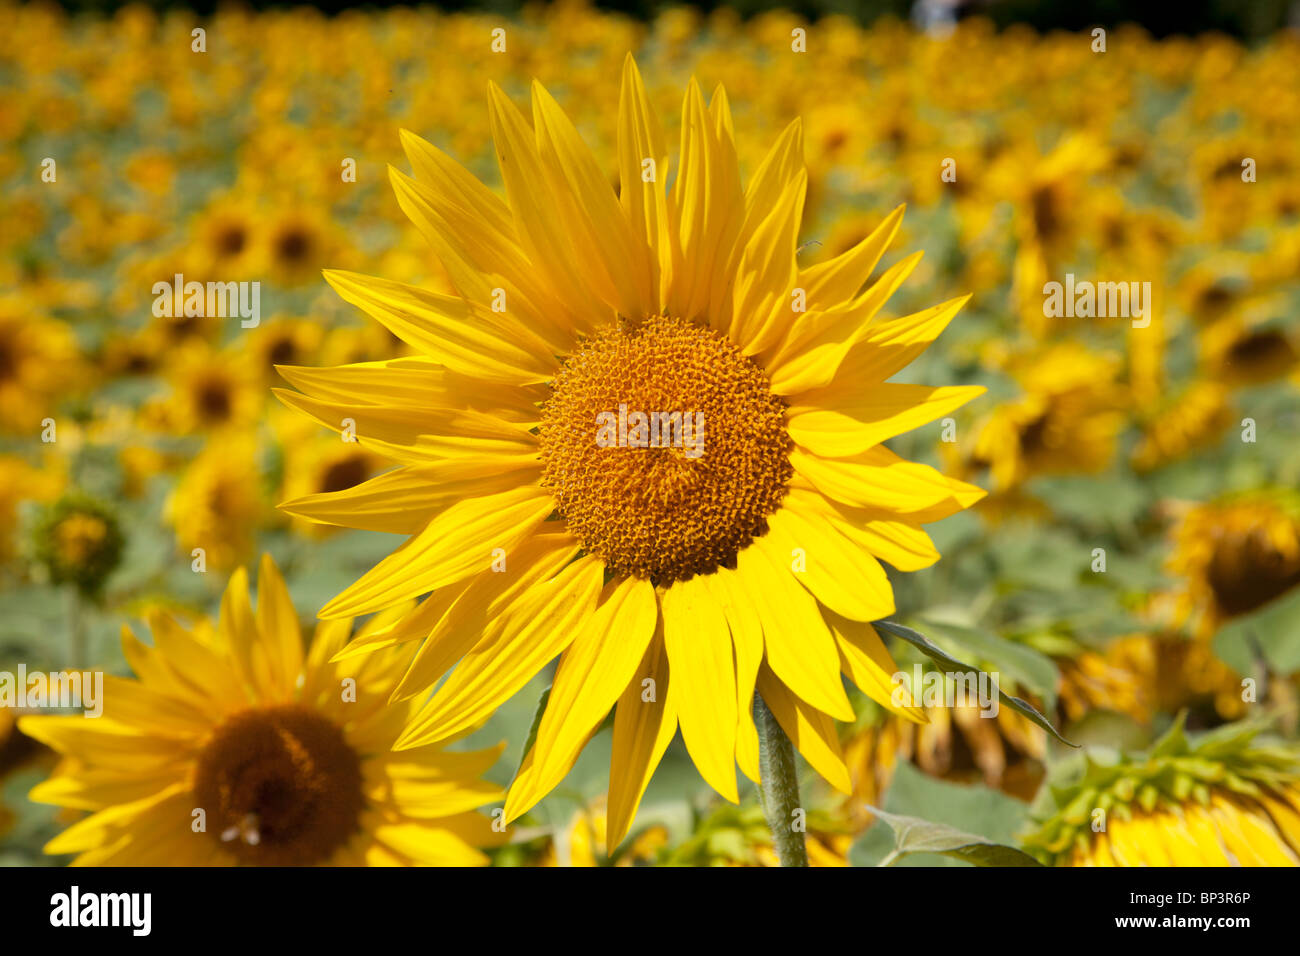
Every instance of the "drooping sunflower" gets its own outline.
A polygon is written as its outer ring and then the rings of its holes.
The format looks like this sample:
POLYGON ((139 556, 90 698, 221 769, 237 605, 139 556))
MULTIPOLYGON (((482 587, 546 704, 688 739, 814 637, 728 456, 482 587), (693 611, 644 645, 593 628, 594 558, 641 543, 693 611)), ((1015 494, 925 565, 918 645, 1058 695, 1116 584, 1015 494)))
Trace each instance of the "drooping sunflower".
POLYGON ((1185 509, 1173 531, 1173 549, 1167 568, 1185 582, 1178 598, 1180 620, 1189 620, 1195 636, 1207 641, 1224 622, 1260 609, 1300 585, 1300 496, 1288 489, 1262 489, 1250 492, 1233 494, 1185 509))
POLYGON ((1259 726, 1231 724, 1194 739, 1184 734, 1181 718, 1145 755, 1100 757, 1075 770, 1072 779, 1044 789, 1037 811, 1043 822, 1026 843, 1028 848, 1050 864, 1067 866, 1300 866, 1300 789, 1296 785, 1300 756, 1293 747, 1258 742, 1259 726))
POLYGON ((490 713, 558 655, 560 664, 534 744, 509 792, 508 819, 526 812, 562 779, 610 709, 616 707, 607 842, 613 848, 626 834, 646 784, 677 728, 702 776, 726 799, 737 800, 736 764, 749 779, 758 778, 758 740, 750 709, 755 687, 809 762, 839 788, 850 788, 833 721, 853 719, 841 672, 888 708, 894 664, 870 623, 895 611, 882 559, 903 572, 931 566, 940 556, 921 526, 972 505, 984 492, 889 452, 883 440, 942 416, 982 392, 982 388, 886 384, 940 334, 966 298, 887 322, 872 320, 920 259, 910 255, 863 288, 899 225, 901 208, 850 251, 805 270, 795 257, 805 187, 800 124, 790 124, 742 189, 727 98, 719 87, 708 106, 692 81, 682 107, 680 155, 672 189, 664 137, 630 56, 624 66, 619 111, 618 193, 550 93, 534 83, 531 125, 495 84, 489 91, 490 120, 508 201, 503 201, 447 155, 408 132, 402 140, 418 179, 391 171, 399 204, 434 247, 456 290, 456 296, 350 273, 326 272, 331 286, 415 348, 416 356, 331 369, 283 368, 282 375, 302 392, 279 391, 282 400, 338 432, 352 426, 360 443, 402 466, 346 491, 285 503, 283 509, 314 521, 411 535, 410 540, 321 610, 325 620, 369 613, 433 592, 401 620, 350 649, 423 641, 394 699, 420 694, 456 667, 397 745, 404 748, 469 727, 490 713), (596 441, 599 422, 627 411, 702 423, 703 431, 667 428, 654 445, 636 430, 604 446, 596 441))
MULTIPOLYGON (((248 575, 241 567, 230 577, 217 622, 202 618, 191 629, 161 611, 151 614, 152 647, 123 629, 123 651, 137 678, 104 677, 102 716, 36 716, 20 718, 22 731, 68 758, 31 793, 31 799, 89 813, 45 846, 49 854, 76 853, 75 865, 480 865, 488 861, 477 848, 502 842, 478 808, 501 798, 501 788, 478 778, 496 759, 502 749, 450 753, 438 742, 396 754, 390 748, 414 712, 414 704, 391 706, 387 698, 409 663, 411 648, 395 648, 341 662, 330 661, 351 635, 351 620, 322 621, 305 651, 297 613, 276 564, 264 555, 260 568, 256 609, 250 599, 248 575)), ((367 622, 359 637, 390 622, 400 611, 367 622)))

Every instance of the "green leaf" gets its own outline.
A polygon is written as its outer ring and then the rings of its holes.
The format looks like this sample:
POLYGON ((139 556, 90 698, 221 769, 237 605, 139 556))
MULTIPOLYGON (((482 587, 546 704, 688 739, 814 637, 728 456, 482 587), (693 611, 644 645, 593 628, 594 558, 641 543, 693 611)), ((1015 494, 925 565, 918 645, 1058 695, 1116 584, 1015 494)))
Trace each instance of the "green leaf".
POLYGON ((1050 703, 1054 699, 1059 673, 1055 663, 1045 654, 1026 644, 1004 638, 988 631, 955 623, 950 624, 939 618, 926 615, 919 620, 925 627, 937 630, 941 636, 955 641, 960 646, 996 668, 1016 683, 1040 695, 1050 703))
POLYGON ((961 831, 943 824, 909 816, 892 814, 868 805, 867 809, 892 829, 895 841, 893 850, 877 866, 889 866, 896 860, 913 853, 936 853, 983 867, 1034 867, 1043 865, 1031 856, 1016 848, 961 831))
POLYGON ((533 718, 520 757, 514 776, 517 778, 524 761, 535 743, 543 716, 553 685, 548 685, 541 694, 536 705, 533 718))
MULTIPOLYGON (((943 666, 954 671, 968 672, 979 670, 958 660, 949 655, 923 635, 913 629, 888 621, 875 621, 872 626, 910 643, 923 653, 943 666)), ((1006 693, 997 687, 999 699, 1008 706, 1051 734, 1063 743, 1071 747, 1078 746, 1063 737, 1047 718, 1026 701, 1006 693)))
POLYGON ((1296 588, 1254 611, 1230 621, 1221 628, 1214 638, 1213 648, 1217 656, 1243 676, 1259 676, 1260 663, 1266 663, 1276 676, 1284 676, 1300 671, 1300 588, 1296 588))

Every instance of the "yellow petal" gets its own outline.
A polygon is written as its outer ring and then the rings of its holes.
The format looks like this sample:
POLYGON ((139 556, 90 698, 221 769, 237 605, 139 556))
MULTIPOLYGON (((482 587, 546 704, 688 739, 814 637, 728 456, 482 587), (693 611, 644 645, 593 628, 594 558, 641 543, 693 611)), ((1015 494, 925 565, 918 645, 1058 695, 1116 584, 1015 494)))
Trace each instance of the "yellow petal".
POLYGON ((452 370, 479 379, 513 385, 525 385, 549 380, 557 366, 544 343, 527 336, 511 325, 508 335, 489 326, 484 317, 492 314, 490 297, 476 307, 460 297, 440 295, 415 286, 353 273, 329 270, 323 276, 343 299, 361 309, 425 355, 452 370))
POLYGON ((604 601, 587 621, 561 659, 534 744, 511 787, 505 810, 507 823, 526 812, 556 786, 570 770, 587 741, 628 686, 642 660, 658 623, 658 607, 653 588, 648 580, 629 577, 606 586, 604 601))
POLYGON ((810 705, 794 693, 765 665, 758 673, 757 688, 764 701, 797 750, 811 766, 838 790, 846 794, 852 792, 851 780, 844 762, 834 722, 828 715, 810 705))
POLYGON ((864 389, 859 381, 850 391, 846 383, 802 394, 787 412, 789 434, 801 446, 823 457, 848 457, 862 452, 879 443, 942 417, 986 391, 983 386, 935 387, 886 383, 864 389))
POLYGON ((272 679, 285 700, 293 696, 303 664, 303 641, 299 619, 283 577, 269 554, 263 554, 259 567, 257 621, 270 666, 272 679))
POLYGON ((870 624, 851 620, 828 611, 826 619, 837 643, 842 669, 865 694, 885 708, 916 723, 927 723, 923 709, 912 704, 910 696, 895 679, 898 668, 878 634, 870 624), (895 690, 901 686, 904 690, 895 703, 895 690))
POLYGON ((602 584, 603 565, 591 556, 576 559, 552 579, 527 590, 517 603, 517 614, 498 621, 460 662, 394 747, 403 750, 449 737, 481 721, 523 686, 572 642, 576 625, 591 613, 602 584))
POLYGON ((566 231, 580 261, 586 264, 589 279, 608 307, 625 316, 650 315, 656 294, 652 293, 647 245, 634 235, 605 174, 567 116, 541 84, 535 80, 532 85, 534 120, 539 158, 567 227, 566 231))
POLYGON ((869 235, 853 247, 832 259, 805 269, 799 274, 799 286, 805 290, 809 308, 821 311, 835 308, 854 299, 862 288, 895 236, 903 218, 905 206, 900 205, 869 235))
POLYGON ((759 778, 759 744, 752 711, 756 675, 763 658, 762 624, 743 587, 736 579, 735 571, 721 567, 704 579, 726 618, 730 629, 734 652, 736 672, 738 723, 736 747, 736 761, 743 773, 756 784, 759 778))
POLYGON ((551 497, 541 489, 526 485, 503 493, 461 500, 440 513, 424 529, 324 607, 318 615, 324 618, 351 617, 381 609, 460 580, 475 572, 491 568, 494 548, 508 551, 530 536, 554 508, 551 497))
POLYGON ((982 489, 944 476, 929 466, 903 460, 881 445, 851 458, 829 459, 796 449, 789 457, 797 473, 829 498, 854 507, 872 508, 909 518, 921 523, 937 520, 971 506, 986 494, 982 489))
POLYGON ((322 524, 409 535, 415 534, 442 509, 461 498, 501 493, 522 485, 535 484, 540 477, 540 464, 523 463, 511 470, 492 460, 451 459, 418 466, 405 466, 383 474, 348 489, 309 495, 281 503, 279 510, 322 524))
POLYGON ((628 685, 616 707, 611 758, 606 830, 607 850, 612 852, 624 839, 633 821, 647 785, 677 729, 677 689, 670 681, 670 665, 663 643, 661 627, 651 642, 633 680, 628 685))
POLYGON ((644 240, 646 263, 650 276, 650 311, 658 314, 671 268, 671 250, 668 235, 669 223, 665 185, 670 179, 669 159, 663 132, 657 116, 646 95, 640 75, 632 56, 629 52, 625 59, 620 93, 618 139, 620 186, 620 202, 634 234, 644 240), (645 160, 653 160, 653 175, 647 182, 645 160))
POLYGON ((768 518, 771 553, 794 556, 797 552, 801 560, 794 577, 825 606, 853 620, 878 620, 889 616, 895 609, 892 588, 886 574, 875 558, 832 526, 793 508, 784 507, 768 518))
POLYGON ((840 719, 851 720, 855 717, 841 681, 838 654, 815 598, 795 581, 790 565, 790 556, 775 548, 767 538, 760 538, 739 554, 738 577, 761 620, 768 664, 781 680, 808 703, 840 719))
POLYGON ((664 640, 678 692, 678 717, 687 749, 702 776, 723 797, 734 803, 739 800, 735 774, 735 743, 737 724, 736 678, 731 639, 726 618, 699 575, 684 582, 675 582, 662 594, 661 603, 664 622, 664 640))

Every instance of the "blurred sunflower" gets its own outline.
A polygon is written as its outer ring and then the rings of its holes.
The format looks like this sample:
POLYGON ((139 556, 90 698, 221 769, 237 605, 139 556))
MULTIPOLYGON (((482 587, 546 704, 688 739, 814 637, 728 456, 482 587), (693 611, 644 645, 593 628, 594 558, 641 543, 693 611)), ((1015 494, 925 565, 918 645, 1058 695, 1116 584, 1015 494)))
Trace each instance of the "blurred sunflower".
POLYGON ((1274 323, 1253 323, 1231 319, 1224 319, 1206 328, 1198 338, 1202 364, 1207 374, 1231 386, 1259 384, 1283 377, 1300 367, 1300 351, 1287 327, 1274 323))
POLYGON ((1203 639, 1213 635, 1226 620, 1255 611, 1300 585, 1300 498, 1293 490, 1261 491, 1232 495, 1185 509, 1173 531, 1173 552, 1168 563, 1169 570, 1185 581, 1179 596, 1180 619, 1192 619, 1195 633, 1203 639))
POLYGON ((1038 354, 1015 358, 1011 372, 1025 391, 1022 397, 994 408, 980 426, 966 464, 973 468, 987 467, 997 490, 1011 490, 1030 478, 1047 474, 1095 473, 1104 469, 1111 461, 1124 416, 1118 411, 1121 393, 1116 382, 1117 364, 1110 356, 1096 354, 1079 344, 1062 344, 1038 354))
POLYGON ((57 585, 70 584, 86 598, 96 598, 101 594, 109 577, 120 563, 125 545, 125 538, 114 510, 105 503, 80 493, 70 493, 51 504, 44 512, 32 532, 34 557, 47 573, 51 582, 57 585))
POLYGON ((490 117, 509 206, 443 153, 409 133, 402 140, 420 181, 391 171, 400 205, 433 245, 457 290, 456 297, 350 273, 326 273, 336 290, 415 347, 420 357, 329 369, 285 368, 282 374, 304 393, 278 392, 282 400, 337 431, 351 418, 361 443, 404 464, 355 488, 283 509, 316 521, 408 533, 412 539, 321 610, 326 619, 364 614, 435 592, 400 622, 351 647, 424 641, 394 699, 418 695, 455 668, 397 745, 404 748, 465 729, 490 713, 558 654, 562 659, 536 739, 510 791, 506 817, 518 818, 562 779, 609 710, 616 705, 607 845, 616 847, 628 830, 646 784, 679 724, 688 752, 711 787, 736 802, 735 766, 758 779, 758 741, 750 710, 755 688, 811 764, 841 789, 850 787, 832 720, 853 718, 840 671, 889 708, 893 662, 869 622, 894 612, 892 590, 878 558, 906 571, 928 567, 940 556, 920 526, 972 505, 984 492, 897 457, 880 442, 954 410, 983 389, 884 384, 931 343, 966 299, 881 324, 870 320, 920 260, 910 255, 860 291, 899 225, 901 208, 851 251, 803 271, 795 259, 805 184, 800 125, 791 123, 742 190, 727 98, 720 87, 707 108, 693 81, 683 103, 680 166, 670 193, 664 138, 630 55, 625 62, 619 111, 618 194, 555 100, 534 82, 532 128, 497 86, 490 87, 490 117), (621 407, 702 414, 708 454, 688 457, 688 447, 598 447, 595 416, 621 407))
MULTIPOLYGON (((137 678, 105 677, 104 716, 33 716, 20 719, 21 730, 68 758, 31 793, 31 799, 90 813, 47 844, 49 854, 77 854, 74 865, 482 865, 488 860, 477 848, 501 842, 488 819, 474 810, 501 797, 500 788, 478 779, 502 750, 447 753, 438 742, 396 755, 390 747, 415 709, 413 704, 390 706, 388 696, 409 662, 410 649, 396 648, 339 664, 330 660, 351 634, 350 620, 321 622, 305 655, 297 612, 277 567, 267 555, 261 562, 256 611, 242 567, 229 579, 217 623, 204 618, 190 629, 162 612, 151 613, 152 647, 123 629, 123 651, 137 678)), ((361 634, 383 626, 400 612, 393 611, 366 624, 361 634)))
POLYGON ((1235 420, 1227 389, 1217 381, 1196 380, 1162 403, 1143 424, 1141 436, 1131 455, 1132 466, 1139 472, 1147 472, 1186 457, 1196 451, 1208 447, 1218 440, 1235 420))
POLYGON ((80 353, 71 329, 62 322, 42 316, 29 304, 17 296, 0 296, 0 431, 8 433, 39 434, 44 419, 53 416, 59 402, 71 388, 83 385, 79 380, 80 353))
POLYGON ((1025 844, 1053 866, 1300 866, 1300 755, 1291 747, 1255 744, 1259 728, 1241 724, 1227 725, 1190 743, 1179 722, 1144 756, 1088 763, 1072 782, 1044 788, 1041 826, 1025 844))
POLYGON ((253 554, 255 534, 265 523, 271 511, 256 443, 246 436, 231 436, 205 447, 182 473, 165 505, 165 518, 174 527, 178 546, 184 554, 203 549, 206 566, 228 571, 253 554))
POLYGON ((226 281, 235 280, 254 273, 260 266, 256 239, 262 218, 256 207, 251 203, 232 196, 215 197, 191 227, 195 238, 193 269, 203 276, 219 277, 226 281))
POLYGON ((310 209, 298 207, 285 207, 272 216, 265 224, 261 240, 268 269, 275 280, 286 285, 297 285, 315 278, 324 264, 331 259, 339 242, 336 228, 326 216, 310 209))
POLYGON ((239 352, 232 348, 219 351, 199 343, 194 343, 170 356, 167 368, 171 393, 167 398, 155 400, 157 411, 151 414, 165 423, 173 433, 184 435, 250 426, 255 423, 264 405, 264 394, 258 379, 258 370, 239 352))
POLYGON ((283 318, 262 323, 248 338, 248 348, 252 354, 252 363, 266 381, 275 378, 275 367, 279 365, 295 365, 316 360, 324 337, 324 331, 318 322, 308 319, 296 319, 283 318))

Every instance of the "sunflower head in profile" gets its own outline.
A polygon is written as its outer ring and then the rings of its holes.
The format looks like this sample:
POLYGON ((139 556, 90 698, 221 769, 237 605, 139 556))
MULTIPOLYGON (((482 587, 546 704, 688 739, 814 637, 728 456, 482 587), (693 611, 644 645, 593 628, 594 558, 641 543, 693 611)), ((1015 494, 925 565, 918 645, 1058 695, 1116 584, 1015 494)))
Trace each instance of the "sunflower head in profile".
POLYGON ((881 560, 904 572, 928 567, 940 556, 921 526, 972 505, 984 492, 891 453, 884 440, 950 413, 983 389, 892 384, 886 381, 930 345, 966 300, 959 298, 891 322, 874 319, 920 258, 905 257, 864 287, 900 224, 901 208, 847 252, 805 269, 795 258, 806 186, 800 123, 790 124, 743 187, 738 170, 730 109, 721 87, 707 104, 693 81, 682 106, 680 149, 672 171, 665 138, 629 56, 618 101, 618 192, 549 92, 533 84, 531 124, 497 86, 488 91, 491 126, 506 196, 503 200, 440 150, 408 133, 402 139, 417 178, 390 171, 400 205, 433 247, 455 289, 454 296, 351 273, 327 272, 330 285, 413 347, 410 357, 327 369, 285 367, 281 400, 336 431, 352 427, 359 443, 402 466, 347 490, 284 503, 284 510, 313 521, 408 534, 411 539, 321 610, 326 620, 368 613, 427 596, 375 641, 421 643, 394 696, 409 700, 452 672, 397 745, 409 747, 472 727, 559 656, 559 667, 535 741, 511 789, 506 817, 523 815, 562 779, 611 709, 615 710, 607 843, 616 847, 628 831, 645 786, 677 729, 702 776, 726 799, 737 800, 736 769, 758 778, 758 738, 750 710, 756 689, 813 767, 846 792, 850 786, 833 722, 854 717, 840 674, 890 708, 894 664, 870 622, 893 614, 895 600, 881 560))
POLYGON ((1041 826, 1026 841, 1027 848, 1049 864, 1067 866, 1300 866, 1300 754, 1292 747, 1259 742, 1260 727, 1233 723, 1193 739, 1184 733, 1181 718, 1146 754, 1131 756, 1093 754, 1052 786, 1045 787, 1036 810, 1041 826))
POLYGON ((1185 509, 1173 533, 1174 549, 1168 569, 1185 581, 1180 597, 1182 616, 1192 621, 1195 634, 1209 638, 1226 620, 1256 611, 1300 585, 1300 498, 1292 491, 1266 489, 1226 497, 1185 509))
MULTIPOLYGON (((50 779, 33 788, 31 799, 88 813, 47 845, 49 854, 76 854, 76 865, 479 865, 488 861, 478 848, 500 842, 500 836, 476 809, 501 797, 499 788, 478 778, 500 754, 500 747, 477 752, 447 752, 440 741, 396 754, 390 749, 413 713, 413 704, 389 706, 389 694, 409 663, 411 648, 389 648, 337 663, 330 660, 347 643, 353 626, 346 619, 323 622, 305 650, 298 617, 276 564, 263 556, 255 608, 243 568, 231 576, 217 621, 202 619, 190 628, 161 612, 151 615, 152 646, 123 631, 123 651, 137 678, 104 677, 102 716, 24 716, 20 729, 65 757, 50 779)), ((400 615, 397 610, 373 619, 357 634, 360 641, 400 615)))

